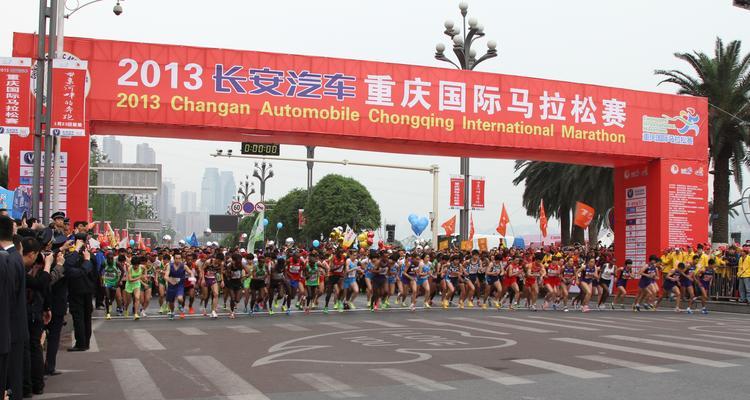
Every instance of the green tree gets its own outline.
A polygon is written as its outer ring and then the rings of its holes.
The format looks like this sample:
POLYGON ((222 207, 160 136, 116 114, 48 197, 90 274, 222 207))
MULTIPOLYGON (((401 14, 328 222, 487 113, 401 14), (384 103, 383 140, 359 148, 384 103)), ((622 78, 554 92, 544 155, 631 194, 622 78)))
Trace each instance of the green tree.
POLYGON ((9 162, 9 158, 7 154, 3 153, 0 157, 0 186, 4 187, 4 188, 8 189, 8 178, 9 162))
MULTIPOLYGON (((256 219, 259 215, 258 213, 254 213, 251 215, 245 216, 239 221, 238 228, 238 232, 226 234, 226 235, 222 240, 220 244, 222 246, 231 248, 239 245, 240 237, 242 233, 250 234, 253 226, 256 219)), ((243 242, 243 246, 246 246, 247 242, 243 242)))
POLYGON ((730 175, 732 175, 737 186, 741 191, 742 185, 742 165, 748 163, 746 148, 750 135, 746 121, 750 120, 750 109, 748 105, 750 93, 750 54, 741 56, 741 41, 732 41, 726 47, 720 38, 717 38, 713 57, 702 52, 684 53, 675 53, 675 57, 688 63, 697 77, 678 70, 656 70, 655 74, 666 78, 660 83, 671 83, 677 85, 679 94, 707 97, 710 106, 708 118, 709 138, 709 156, 713 166, 713 199, 714 205, 712 242, 728 242, 730 175))
POLYGON ((322 234, 327 236, 334 227, 349 225, 355 230, 364 229, 375 229, 380 226, 381 214, 378 204, 374 200, 367 189, 360 183, 353 179, 334 174, 330 174, 322 178, 314 187, 305 208, 306 223, 302 232, 304 236, 310 238, 317 237, 322 234))
POLYGON ((304 240, 298 225, 298 210, 305 208, 307 200, 307 190, 303 189, 295 188, 279 199, 271 210, 266 215, 269 221, 269 230, 276 237, 276 224, 282 221, 283 227, 278 233, 278 237, 280 241, 284 241, 287 237, 291 237, 298 241, 304 240))

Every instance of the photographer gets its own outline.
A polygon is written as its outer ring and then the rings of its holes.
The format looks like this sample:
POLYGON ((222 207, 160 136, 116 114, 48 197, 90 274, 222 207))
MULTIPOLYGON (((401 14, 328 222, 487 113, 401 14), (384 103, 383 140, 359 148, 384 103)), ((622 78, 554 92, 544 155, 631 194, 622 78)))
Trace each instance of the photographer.
MULTIPOLYGON (((48 303, 50 307, 51 315, 51 319, 47 325, 47 345, 45 361, 45 375, 57 375, 61 373, 56 370, 56 357, 59 346, 61 333, 67 311, 68 293, 68 281, 65 275, 65 265, 55 265, 50 273, 51 277, 51 287, 48 296, 48 303)), ((58 253, 63 255, 72 242, 66 242, 64 236, 57 235, 51 228, 45 230, 52 240, 41 240, 49 245, 44 250, 50 250, 56 254, 58 253)))
POLYGON ((89 349, 89 342, 91 335, 91 326, 93 307, 92 300, 95 284, 92 279, 93 267, 91 261, 91 255, 87 248, 85 234, 75 234, 75 244, 72 251, 65 255, 64 265, 68 282, 68 301, 74 326, 75 345, 67 351, 85 351, 89 349))

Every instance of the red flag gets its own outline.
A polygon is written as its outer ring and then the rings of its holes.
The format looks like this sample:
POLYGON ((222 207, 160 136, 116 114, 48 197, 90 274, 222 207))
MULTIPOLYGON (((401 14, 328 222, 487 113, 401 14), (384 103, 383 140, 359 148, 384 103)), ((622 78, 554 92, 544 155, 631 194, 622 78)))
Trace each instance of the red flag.
POLYGON ((455 232, 456 220, 456 216, 454 215, 453 217, 443 223, 441 226, 445 231, 447 236, 452 236, 455 232))
POLYGON ((548 223, 543 204, 543 200, 542 199, 540 206, 540 216, 539 220, 540 228, 543 237, 547 237, 547 227, 548 223))
POLYGON ((497 227, 496 230, 501 236, 506 236, 507 229, 507 225, 508 225, 510 221, 504 204, 503 202, 502 209, 500 219, 497 227))
POLYGON ((593 219, 595 212, 594 208, 582 202, 576 202, 575 216, 574 220, 574 224, 582 229, 586 229, 589 225, 593 219))
POLYGON ((468 239, 469 241, 473 240, 473 237, 475 233, 475 231, 473 219, 473 215, 470 215, 470 222, 469 237, 468 239))

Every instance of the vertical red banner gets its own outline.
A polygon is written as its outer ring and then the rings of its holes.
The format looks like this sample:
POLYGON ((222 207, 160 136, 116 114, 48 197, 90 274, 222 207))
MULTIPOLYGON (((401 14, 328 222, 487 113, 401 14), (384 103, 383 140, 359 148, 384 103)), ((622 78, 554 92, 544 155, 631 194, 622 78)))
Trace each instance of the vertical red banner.
POLYGON ((31 115, 31 105, 30 84, 31 58, 10 58, 0 57, 0 134, 14 134, 24 137, 30 135, 31 115))
POLYGON ((306 222, 306 220, 304 216, 304 209, 298 209, 298 228, 301 229, 303 228, 306 222))
POLYGON ((453 176, 450 180, 450 199, 449 203, 451 208, 464 208, 464 193, 465 187, 464 182, 464 178, 459 176, 453 176))
POLYGON ((471 209, 484 209, 485 205, 485 182, 484 177, 480 177, 473 176, 471 179, 471 209))
POLYGON ((78 60, 53 59, 53 83, 51 122, 50 127, 53 135, 66 137, 79 136, 85 136, 85 89, 87 62, 78 60))

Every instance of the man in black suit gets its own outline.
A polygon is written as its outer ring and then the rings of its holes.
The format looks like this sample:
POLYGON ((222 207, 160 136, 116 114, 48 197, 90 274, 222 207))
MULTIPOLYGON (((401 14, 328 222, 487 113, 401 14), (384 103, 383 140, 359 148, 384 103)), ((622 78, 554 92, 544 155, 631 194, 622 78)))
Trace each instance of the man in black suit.
POLYGON ((6 387, 6 377, 8 369, 9 354, 11 345, 11 337, 10 316, 11 300, 15 301, 17 288, 15 286, 16 282, 14 278, 15 274, 8 266, 7 256, 0 256, 0 398, 4 398, 4 394, 6 387))
POLYGON ((11 391, 11 400, 21 399, 23 395, 23 364, 24 348, 29 337, 26 307, 26 300, 25 270, 21 255, 14 245, 13 241, 15 222, 7 216, 0 216, 0 258, 6 258, 5 264, 9 274, 12 270, 13 278, 11 292, 14 297, 10 299, 10 339, 11 343, 7 366, 7 386, 11 391))
MULTIPOLYGON (((64 265, 53 269, 52 285, 48 297, 48 301, 52 316, 51 320, 47 325, 48 332, 47 337, 47 347, 45 361, 45 374, 50 375, 57 375, 61 372, 56 371, 56 358, 60 342, 60 337, 67 311, 68 293, 68 284, 64 265)), ((63 251, 67 248, 65 235, 55 235, 52 244, 52 249, 63 251)), ((72 242, 67 243, 72 244, 72 242)))

